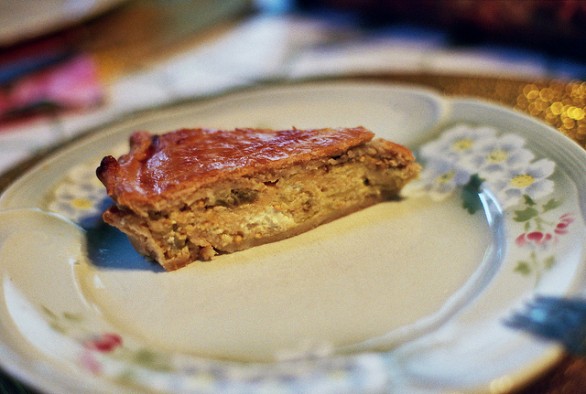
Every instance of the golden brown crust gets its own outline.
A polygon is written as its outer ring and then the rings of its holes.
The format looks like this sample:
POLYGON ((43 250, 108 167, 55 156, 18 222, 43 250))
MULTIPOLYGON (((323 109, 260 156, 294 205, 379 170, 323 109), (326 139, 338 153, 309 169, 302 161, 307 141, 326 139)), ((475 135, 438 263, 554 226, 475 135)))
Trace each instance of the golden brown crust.
MULTIPOLYGON (((362 127, 355 128, 302 130, 294 129, 277 131, 260 129, 237 129, 230 131, 210 129, 183 129, 161 135, 152 135, 147 132, 137 132, 132 135, 130 141, 130 152, 116 160, 111 157, 105 157, 97 171, 97 175, 106 187, 109 195, 119 204, 127 206, 138 205, 156 205, 156 201, 172 198, 175 193, 186 187, 200 188, 224 179, 251 175, 259 171, 270 171, 319 158, 338 155, 352 147, 367 142, 373 138, 374 134, 362 127)), ((404 147, 396 145, 397 153, 410 154, 404 147)))

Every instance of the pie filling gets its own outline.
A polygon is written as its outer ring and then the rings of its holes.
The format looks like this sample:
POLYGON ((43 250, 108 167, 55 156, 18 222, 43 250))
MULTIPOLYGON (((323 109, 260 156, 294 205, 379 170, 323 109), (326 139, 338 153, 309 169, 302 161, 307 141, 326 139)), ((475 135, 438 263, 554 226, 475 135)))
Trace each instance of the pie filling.
POLYGON ((393 159, 380 157, 375 146, 363 145, 352 149, 338 157, 316 160, 276 171, 266 172, 219 183, 186 195, 161 210, 151 210, 141 214, 120 206, 114 206, 103 215, 105 220, 127 233, 137 250, 159 262, 168 270, 177 269, 196 260, 209 260, 217 254, 229 253, 290 237, 309 230, 322 224, 381 201, 396 198, 403 185, 416 175, 418 166, 397 166, 393 159))

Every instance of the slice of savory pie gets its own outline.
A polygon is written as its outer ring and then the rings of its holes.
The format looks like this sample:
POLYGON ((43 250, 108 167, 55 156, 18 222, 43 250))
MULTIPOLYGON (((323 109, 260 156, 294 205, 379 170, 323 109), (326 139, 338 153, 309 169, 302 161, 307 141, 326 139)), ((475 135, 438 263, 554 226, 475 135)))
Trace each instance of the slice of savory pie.
POLYGON ((403 146, 381 139, 373 139, 374 134, 363 127, 352 128, 292 130, 237 129, 228 131, 211 129, 183 129, 161 135, 152 135, 146 132, 135 132, 130 139, 130 152, 117 159, 106 156, 97 170, 97 175, 115 202, 103 215, 105 221, 126 233, 138 251, 154 259, 167 270, 175 270, 197 260, 210 260, 216 254, 228 253, 287 238, 381 201, 396 198, 401 188, 418 174, 420 168, 411 152, 403 146))

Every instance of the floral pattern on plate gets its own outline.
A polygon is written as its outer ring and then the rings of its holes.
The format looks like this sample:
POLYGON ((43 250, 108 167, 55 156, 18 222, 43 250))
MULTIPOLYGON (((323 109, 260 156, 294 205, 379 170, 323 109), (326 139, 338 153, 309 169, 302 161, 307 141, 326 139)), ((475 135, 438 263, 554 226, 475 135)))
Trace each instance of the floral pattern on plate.
POLYGON ((40 311, 52 330, 74 341, 76 349, 75 363, 91 375, 108 378, 126 387, 141 387, 183 392, 229 391, 233 390, 249 392, 268 391, 291 385, 295 393, 314 389, 324 382, 343 391, 351 391, 354 385, 359 386, 365 377, 375 377, 380 375, 385 366, 382 361, 371 355, 356 357, 333 357, 329 354, 305 353, 272 365, 250 363, 245 365, 233 362, 213 362, 195 357, 169 352, 151 350, 115 332, 97 330, 92 322, 79 313, 62 312, 58 313, 41 304, 40 311), (298 380, 302 375, 306 379, 298 380))
POLYGON ((152 351, 143 347, 137 347, 127 344, 122 335, 111 331, 98 331, 82 314, 68 312, 58 313, 43 305, 41 310, 50 327, 55 331, 75 340, 78 348, 78 354, 77 361, 82 368, 95 375, 112 374, 108 366, 115 360, 125 367, 121 370, 114 369, 116 376, 112 376, 117 380, 131 380, 133 368, 141 368, 158 371, 172 371, 168 354, 152 351))
POLYGON ((54 191, 54 195, 48 206, 49 210, 60 214, 70 219, 85 228, 92 227, 101 219, 101 214, 111 203, 103 185, 95 175, 95 166, 88 164, 84 164, 72 168, 63 181, 59 183, 54 191))
MULTIPOLYGON (((485 126, 472 127, 461 123, 445 131, 436 139, 422 146, 419 152, 420 158, 425 164, 420 179, 406 186, 403 194, 410 195, 428 194, 435 200, 442 200, 451 195, 458 187, 478 191, 482 185, 494 193, 505 210, 521 202, 524 195, 536 199, 548 196, 553 192, 554 182, 548 178, 554 173, 555 163, 547 159, 534 160, 534 154, 525 147, 525 139, 513 134, 499 135, 496 129, 485 126)), ((479 208, 464 195, 464 205, 472 214, 479 208)))
POLYGON ((515 244, 520 248, 528 251, 527 257, 518 261, 514 271, 527 276, 534 275, 536 285, 538 284, 541 277, 542 272, 551 268, 557 261, 556 257, 552 250, 554 245, 565 235, 569 233, 569 227, 575 219, 573 213, 564 213, 556 219, 554 215, 548 215, 548 212, 553 210, 558 207, 559 203, 556 199, 551 199, 542 204, 539 204, 529 197, 525 195, 523 208, 514 211, 514 216, 513 220, 523 224, 524 231, 515 238, 515 244))
POLYGON ((559 238, 568 232, 568 227, 573 221, 573 213, 564 212, 556 219, 551 218, 551 211, 555 211, 562 203, 554 197, 542 202, 554 192, 554 181, 550 179, 555 170, 555 163, 548 159, 536 159, 534 153, 525 147, 526 140, 516 134, 502 134, 493 127, 458 124, 444 131, 438 138, 423 145, 419 150, 419 159, 425 164, 419 179, 409 184, 403 190, 404 196, 417 196, 425 194, 437 201, 444 200, 460 190, 463 206, 472 215, 483 207, 478 195, 484 190, 494 195, 504 211, 513 214, 513 221, 523 224, 523 231, 515 237, 517 247, 528 250, 528 255, 517 262, 515 272, 534 277, 537 286, 543 271, 550 269, 557 262, 552 246, 559 238))

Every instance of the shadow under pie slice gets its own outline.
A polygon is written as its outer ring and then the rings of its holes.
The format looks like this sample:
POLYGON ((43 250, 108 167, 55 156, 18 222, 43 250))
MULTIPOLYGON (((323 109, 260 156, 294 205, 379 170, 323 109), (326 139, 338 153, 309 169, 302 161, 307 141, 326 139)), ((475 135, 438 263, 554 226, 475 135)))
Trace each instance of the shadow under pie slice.
POLYGON ((116 204, 102 214, 105 221, 126 233, 137 250, 155 260, 167 270, 175 270, 197 260, 211 260, 216 254, 230 253, 293 236, 340 217, 385 200, 396 198, 404 185, 417 176, 420 168, 413 155, 406 147, 379 138, 374 140, 374 133, 362 127, 342 128, 272 130, 243 128, 234 130, 198 129, 182 129, 160 135, 153 135, 147 132, 135 132, 130 139, 130 152, 117 159, 107 155, 95 172, 116 204))

